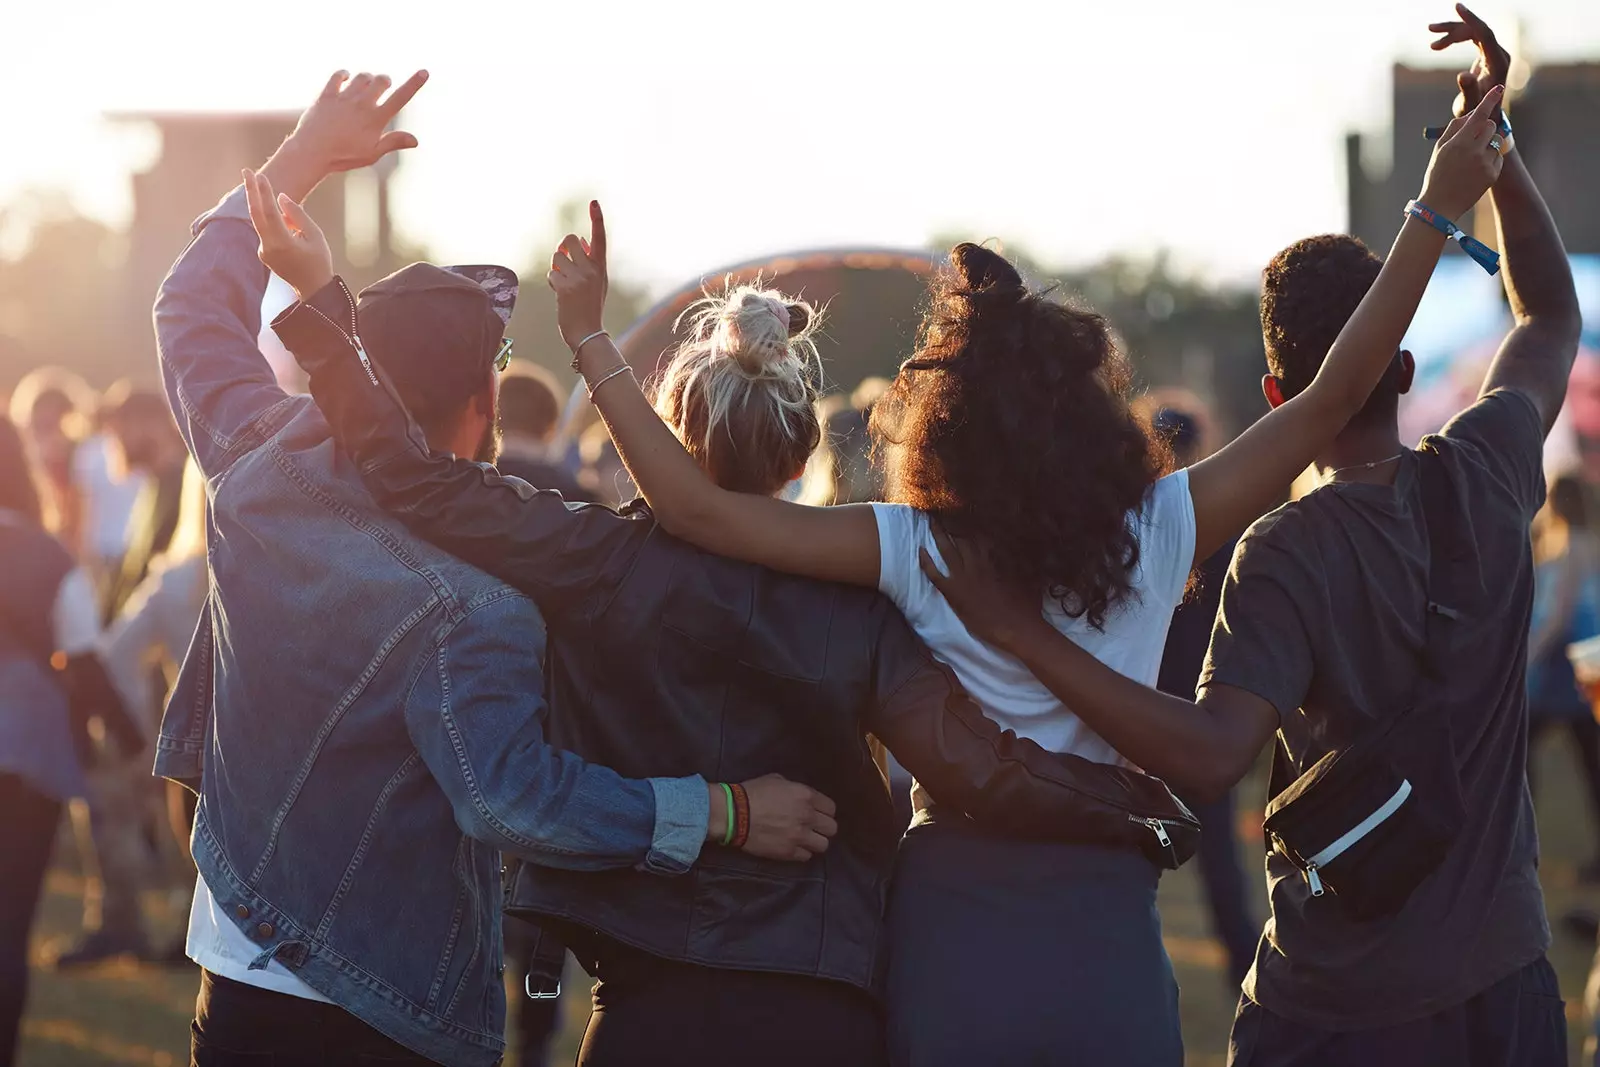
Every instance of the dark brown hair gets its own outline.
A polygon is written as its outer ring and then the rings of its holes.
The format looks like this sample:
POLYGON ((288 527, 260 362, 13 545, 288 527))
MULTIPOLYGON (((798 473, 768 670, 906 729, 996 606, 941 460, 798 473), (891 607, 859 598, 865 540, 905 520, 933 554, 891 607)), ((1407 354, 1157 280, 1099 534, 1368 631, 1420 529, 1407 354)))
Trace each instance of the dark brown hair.
MULTIPOLYGON (((1279 252, 1263 272, 1260 312, 1268 369, 1280 384, 1285 400, 1297 395, 1311 384, 1337 337, 1378 277, 1383 261, 1358 239, 1347 235, 1329 234, 1304 239, 1279 252)), ((1395 359, 1357 417, 1393 416, 1398 402, 1401 363, 1395 359)))
POLYGON ((930 512, 951 534, 984 544, 1008 578, 1027 588, 1040 588, 1059 601, 1067 613, 1101 628, 1110 609, 1128 595, 1140 548, 1128 514, 1140 508, 1163 465, 1164 452, 1128 407, 1131 376, 1102 316, 1057 299, 1052 290, 1030 290, 1012 264, 994 251, 967 242, 953 249, 949 263, 935 275, 917 350, 873 409, 871 428, 887 470, 886 497, 930 512))

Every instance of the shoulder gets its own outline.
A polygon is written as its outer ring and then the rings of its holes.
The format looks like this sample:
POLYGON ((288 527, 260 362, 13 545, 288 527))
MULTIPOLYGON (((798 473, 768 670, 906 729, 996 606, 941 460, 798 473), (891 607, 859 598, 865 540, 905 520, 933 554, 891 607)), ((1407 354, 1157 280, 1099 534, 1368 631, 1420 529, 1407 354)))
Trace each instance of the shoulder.
POLYGON ((1435 452, 1470 483, 1487 484, 1531 517, 1544 502, 1543 454, 1545 437, 1542 419, 1532 399, 1517 389, 1498 389, 1484 396, 1449 422, 1440 433, 1425 439, 1424 448, 1435 452))
POLYGON ((897 546, 908 551, 924 544, 929 537, 930 525, 928 516, 919 509, 903 504, 873 502, 871 506, 878 530, 881 547, 897 546))

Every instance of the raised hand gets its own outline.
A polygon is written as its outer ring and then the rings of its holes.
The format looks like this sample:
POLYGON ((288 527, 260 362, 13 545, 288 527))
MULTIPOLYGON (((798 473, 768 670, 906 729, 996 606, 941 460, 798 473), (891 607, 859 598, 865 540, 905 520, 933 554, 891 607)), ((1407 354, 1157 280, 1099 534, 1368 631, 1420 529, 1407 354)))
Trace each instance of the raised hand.
POLYGON ((1498 124, 1495 118, 1504 92, 1504 85, 1496 85, 1489 89, 1471 112, 1452 120, 1433 151, 1419 200, 1451 220, 1457 220, 1472 208, 1498 177, 1503 163, 1501 153, 1490 145, 1490 139, 1497 135, 1498 124))
POLYGON ((831 799, 804 785, 790 781, 775 773, 743 783, 750 805, 750 831, 743 850, 755 855, 774 860, 801 862, 825 851, 838 829, 834 816, 836 808, 831 799))
POLYGON ((409 132, 386 129, 391 121, 427 80, 427 72, 419 71, 383 99, 392 82, 387 76, 362 73, 351 78, 342 70, 332 76, 315 102, 303 113, 294 131, 262 169, 278 192, 287 194, 292 201, 302 202, 328 174, 369 165, 393 151, 416 147, 417 139, 409 132))
POLYGON ((604 307, 608 291, 607 240, 603 213, 597 200, 590 203, 591 237, 587 242, 574 234, 567 235, 553 255, 547 281, 557 297, 559 330, 570 349, 602 328, 604 307))
POLYGON ((1462 3, 1455 6, 1460 21, 1435 22, 1429 25, 1429 31, 1442 35, 1431 44, 1432 50, 1441 51, 1457 43, 1470 41, 1476 45, 1478 54, 1469 70, 1457 76, 1459 93, 1454 103, 1453 114, 1461 117, 1477 106, 1493 86, 1506 84, 1511 63, 1511 55, 1497 40, 1491 28, 1462 3))
POLYGON ((332 253, 326 237, 302 206, 285 194, 276 194, 266 174, 244 170, 243 177, 251 220, 257 232, 260 243, 258 254, 263 264, 293 287, 302 301, 322 289, 334 276, 332 253))
POLYGON ((302 115, 291 138, 304 146, 332 172, 369 166, 390 152, 415 147, 418 140, 408 132, 386 128, 428 79, 427 71, 418 71, 385 98, 381 99, 392 83, 388 76, 359 73, 352 77, 340 70, 331 77, 318 98, 302 115))

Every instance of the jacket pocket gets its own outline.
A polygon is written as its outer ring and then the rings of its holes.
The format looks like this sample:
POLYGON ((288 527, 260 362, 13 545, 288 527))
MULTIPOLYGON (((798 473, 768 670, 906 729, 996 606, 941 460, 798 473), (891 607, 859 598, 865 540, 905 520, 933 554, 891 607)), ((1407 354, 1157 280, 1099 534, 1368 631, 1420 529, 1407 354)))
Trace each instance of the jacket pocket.
POLYGON ((813 970, 820 964, 825 921, 825 885, 819 873, 784 876, 703 864, 695 872, 695 896, 689 934, 689 952, 694 958, 715 960, 720 966, 747 966, 756 970, 813 970))

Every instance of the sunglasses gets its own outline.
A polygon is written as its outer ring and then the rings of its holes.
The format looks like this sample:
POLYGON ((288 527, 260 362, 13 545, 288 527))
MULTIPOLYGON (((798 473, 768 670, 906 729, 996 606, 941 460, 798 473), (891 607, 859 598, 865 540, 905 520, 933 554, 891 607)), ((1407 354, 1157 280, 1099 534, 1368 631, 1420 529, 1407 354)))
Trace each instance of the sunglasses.
POLYGON ((496 372, 504 372, 507 368, 512 357, 513 347, 513 340, 509 337, 504 337, 501 342, 493 361, 493 366, 496 372))

